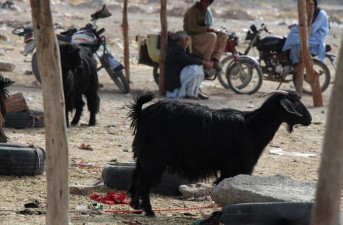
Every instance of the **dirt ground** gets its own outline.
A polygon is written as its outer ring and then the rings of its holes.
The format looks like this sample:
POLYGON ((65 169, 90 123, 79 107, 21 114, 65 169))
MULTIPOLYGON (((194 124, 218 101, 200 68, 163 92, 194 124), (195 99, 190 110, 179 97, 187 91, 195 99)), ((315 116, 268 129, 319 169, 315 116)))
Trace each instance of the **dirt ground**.
MULTIPOLYGON (((158 88, 153 80, 151 67, 137 64, 137 45, 135 41, 135 36, 159 32, 159 23, 158 4, 150 3, 143 8, 138 5, 131 6, 129 13, 130 40, 130 53, 131 93, 122 95, 104 71, 99 71, 99 79, 102 86, 100 90, 100 111, 97 117, 97 125, 93 127, 87 127, 88 114, 86 109, 81 120, 81 125, 68 128, 69 148, 69 165, 70 180, 69 185, 92 185, 101 178, 103 167, 111 161, 127 162, 132 161, 131 145, 133 137, 129 127, 130 122, 127 118, 128 110, 127 106, 138 91, 149 90, 158 93, 158 88), (78 148, 82 143, 91 145, 93 151, 82 150, 78 148)), ((317 181, 318 172, 332 85, 323 94, 325 107, 315 109, 311 96, 304 95, 302 99, 313 117, 313 124, 308 127, 297 126, 292 134, 287 133, 286 127, 282 125, 273 140, 266 148, 255 169, 253 175, 262 176, 281 174, 300 180, 317 181), (281 148, 287 153, 296 152, 314 154, 310 157, 287 155, 276 155, 269 152, 274 148, 281 148)), ((43 102, 41 86, 30 73, 31 69, 30 63, 31 57, 23 57, 24 41, 11 33, 15 26, 30 25, 30 12, 28 3, 21 1, 14 1, 20 9, 16 11, 0 9, 0 33, 7 38, 0 40, 0 60, 16 64, 13 72, 2 72, 4 76, 16 81, 14 85, 9 88, 11 94, 22 92, 30 109, 43 110, 43 102)), ((45 215, 18 215, 15 211, 24 209, 24 204, 37 200, 45 204, 47 198, 46 183, 46 173, 42 175, 33 177, 16 177, 0 176, 0 194, 2 201, 0 208, 0 224, 45 224, 45 215)), ((100 215, 84 215, 73 211, 78 205, 94 203, 88 196, 70 195, 69 214, 70 224, 129 224, 133 225, 144 224, 189 224, 209 214, 216 209, 204 210, 157 212, 157 217, 153 219, 134 214, 115 214, 107 213, 100 215)), ((214 108, 224 108, 229 107, 241 110, 253 110, 259 107, 264 100, 258 97, 262 94, 275 89, 278 84, 265 80, 259 92, 251 96, 235 94, 232 90, 223 88, 216 79, 215 81, 204 81, 202 90, 210 95, 210 100, 195 101, 214 108)), ((68 1, 53 1, 52 9, 55 22, 59 22, 66 27, 73 25, 79 27, 87 23, 95 8, 100 8, 95 1, 87 4, 78 4, 82 1, 72 1, 72 8, 68 1)), ((121 5, 113 1, 108 1, 113 16, 98 22, 99 27, 105 27, 109 45, 114 55, 122 61, 123 43, 121 37, 121 12, 117 8, 121 5)), ((279 35, 284 35, 288 32, 287 25, 295 18, 281 17, 272 17, 264 18, 260 16, 277 9, 268 9, 265 4, 259 5, 251 5, 247 0, 246 11, 252 16, 257 15, 256 23, 263 21, 268 24, 272 32, 279 35)), ((4 128, 5 132, 10 139, 10 143, 32 144, 45 148, 45 137, 44 128, 34 128, 22 129, 4 128)), ((162 196, 152 193, 152 204, 154 208, 202 207, 213 203, 209 199, 193 200, 186 200, 179 197, 162 196)), ((235 31, 242 39, 247 29, 254 20, 248 19, 234 20, 221 17, 217 20, 218 26, 227 25, 231 31, 235 31)), ((342 35, 342 25, 335 24, 331 29, 327 42, 333 45, 333 53, 337 53, 342 35)), ((172 15, 168 20, 169 29, 174 31, 182 29, 182 18, 172 15)), ((104 209, 131 209, 126 205, 105 205, 104 209)), ((282 88, 292 88, 291 84, 284 84, 282 88)), ((331 66, 332 78, 334 78, 334 71, 331 66)), ((240 49, 246 47, 242 41, 240 49)), ((326 6, 331 9, 335 6, 326 6)), ((175 9, 177 5, 175 0, 175 9)))

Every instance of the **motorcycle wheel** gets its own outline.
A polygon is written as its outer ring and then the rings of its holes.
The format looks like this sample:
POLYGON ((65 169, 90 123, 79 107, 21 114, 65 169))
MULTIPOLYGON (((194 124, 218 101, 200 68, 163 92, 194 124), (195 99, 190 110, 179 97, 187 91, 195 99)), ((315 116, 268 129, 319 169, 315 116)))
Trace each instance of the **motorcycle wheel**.
POLYGON ((262 84, 263 74, 258 64, 251 60, 247 59, 239 59, 238 61, 231 64, 226 70, 226 78, 230 87, 235 93, 242 94, 253 94, 259 90, 262 84))
POLYGON ((117 86, 122 93, 126 94, 130 92, 130 88, 129 83, 126 77, 123 72, 123 70, 115 71, 109 62, 110 61, 106 58, 101 58, 100 61, 105 69, 106 71, 117 86))
POLYGON ((129 83, 122 70, 117 72, 116 73, 113 69, 105 67, 106 70, 109 75, 114 82, 122 93, 126 94, 130 92, 130 88, 129 83))
POLYGON ((221 85, 226 89, 228 89, 230 88, 230 84, 229 86, 228 81, 225 75, 225 72, 223 71, 226 71, 228 66, 233 59, 233 55, 228 55, 230 56, 225 57, 221 62, 223 68, 222 71, 219 72, 217 76, 218 76, 218 80, 221 85))
MULTIPOLYGON (((318 73, 319 75, 319 82, 321 87, 321 91, 324 92, 328 87, 329 86, 331 77, 330 72, 326 64, 319 60, 314 58, 313 61, 313 65, 314 71, 318 73)), ((305 82, 303 82, 303 91, 304 93, 312 95, 312 90, 310 85, 307 81, 306 75, 306 71, 304 77, 305 82)), ((293 82, 295 86, 296 78, 296 72, 294 72, 293 77, 293 82)))
POLYGON ((160 76, 159 71, 159 64, 154 64, 153 69, 153 77, 156 84, 159 85, 159 74, 160 76))
POLYGON ((36 79, 39 83, 41 83, 40 72, 39 73, 38 61, 37 56, 35 51, 32 56, 31 64, 32 70, 33 73, 36 79))

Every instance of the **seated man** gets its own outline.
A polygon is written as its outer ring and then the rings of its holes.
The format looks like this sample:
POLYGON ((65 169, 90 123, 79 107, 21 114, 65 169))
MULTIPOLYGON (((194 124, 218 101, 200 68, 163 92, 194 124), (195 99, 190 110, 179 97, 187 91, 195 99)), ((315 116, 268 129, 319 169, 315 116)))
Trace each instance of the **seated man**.
MULTIPOLYGON (((325 46, 324 39, 328 33, 329 27, 328 17, 325 11, 320 9, 317 5, 317 0, 314 0, 314 13, 310 32, 309 39, 309 48, 312 54, 318 56, 320 60, 323 60, 325 56, 325 46)), ((283 47, 283 51, 290 50, 290 56, 289 54, 290 59, 293 64, 297 64, 299 62, 300 40, 299 28, 297 24, 290 26, 290 31, 288 35, 285 43, 283 47)))
POLYGON ((177 31, 174 36, 173 43, 169 44, 166 60, 166 76, 165 80, 166 94, 167 97, 176 98, 187 98, 198 99, 196 98, 204 99, 208 99, 208 96, 200 92, 199 89, 201 83, 204 79, 204 75, 203 66, 206 68, 212 68, 213 64, 212 62, 201 59, 201 58, 192 56, 187 53, 186 49, 188 45, 188 39, 187 34, 183 31, 177 31))
POLYGON ((221 70, 220 59, 224 51, 227 41, 227 34, 211 28, 213 21, 212 13, 208 7, 212 4, 214 0, 200 0, 200 2, 197 2, 187 10, 184 16, 183 27, 187 34, 191 36, 192 40, 192 53, 200 56, 208 61, 213 61, 215 69, 221 70))

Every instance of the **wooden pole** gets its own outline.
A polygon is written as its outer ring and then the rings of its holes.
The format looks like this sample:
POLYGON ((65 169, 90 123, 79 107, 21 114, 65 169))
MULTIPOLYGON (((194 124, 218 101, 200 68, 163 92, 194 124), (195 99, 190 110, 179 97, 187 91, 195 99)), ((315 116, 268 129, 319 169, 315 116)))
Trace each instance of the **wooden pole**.
POLYGON ((60 61, 60 55, 55 34, 50 6, 50 0, 30 0, 33 26, 36 44, 36 51, 38 59, 38 63, 41 76, 42 85, 45 127, 45 139, 47 158, 47 166, 46 170, 47 176, 47 208, 46 225, 65 225, 69 224, 68 212, 69 204, 69 189, 68 158, 68 142, 66 129, 65 110, 60 61))
POLYGON ((165 95, 165 65, 167 46, 167 9, 166 11, 167 5, 167 1, 165 0, 161 0, 161 10, 160 14, 161 22, 161 44, 160 51, 159 66, 160 70, 159 89, 159 94, 161 95, 165 95))
MULTIPOLYGON (((298 0, 298 6, 299 28, 300 38, 301 54, 302 60, 301 57, 297 70, 297 76, 303 76, 303 71, 301 71, 301 63, 304 63, 306 68, 306 80, 310 85, 312 90, 312 94, 314 106, 319 107, 323 107, 323 99, 319 82, 319 74, 315 73, 313 67, 313 63, 311 54, 309 50, 308 44, 309 34, 309 28, 311 25, 311 23, 308 24, 307 12, 313 12, 313 10, 308 10, 307 3, 306 5, 306 0, 298 0)), ((313 8, 313 4, 309 6, 313 8)))
POLYGON ((125 73, 128 81, 130 82, 130 65, 129 56, 130 58, 129 51, 129 46, 128 23, 128 16, 127 10, 128 4, 128 0, 124 0, 123 11, 123 20, 122 24, 124 43, 124 59, 125 73))
POLYGON ((343 104, 341 103, 343 96, 343 38, 342 38, 337 70, 335 78, 336 77, 331 96, 328 113, 327 122, 320 168, 318 186, 317 184, 316 198, 312 215, 311 225, 335 225, 339 224, 339 217, 341 193, 342 188, 343 166, 343 119, 342 115, 343 109, 343 104))

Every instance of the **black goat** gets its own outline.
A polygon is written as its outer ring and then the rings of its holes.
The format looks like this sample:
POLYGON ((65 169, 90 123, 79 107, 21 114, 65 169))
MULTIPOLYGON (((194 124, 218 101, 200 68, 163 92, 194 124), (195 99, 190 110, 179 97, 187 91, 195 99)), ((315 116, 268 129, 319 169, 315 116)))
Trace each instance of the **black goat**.
POLYGON ((76 109, 71 125, 77 125, 80 119, 85 104, 82 99, 83 94, 86 97, 88 109, 90 113, 89 126, 92 126, 96 124, 96 114, 99 110, 100 99, 98 95, 98 84, 97 65, 96 60, 92 57, 92 53, 86 49, 72 44, 61 44, 60 47, 61 64, 62 70, 64 94, 66 105, 66 116, 67 126, 69 126, 69 122, 68 113, 76 109))
POLYGON ((149 192, 150 188, 158 184, 164 171, 177 174, 190 180, 203 179, 215 176, 220 172, 220 176, 215 182, 216 184, 225 178, 232 177, 239 174, 251 174, 263 150, 272 139, 282 122, 288 123, 289 132, 292 132, 294 124, 299 124, 307 126, 311 124, 311 115, 294 91, 275 91, 273 95, 265 101, 259 109, 249 112, 244 112, 233 109, 213 109, 197 104, 186 103, 171 101, 159 101, 142 109, 143 104, 150 102, 155 96, 149 93, 138 96, 130 107, 129 116, 132 122, 131 127, 135 135, 132 145, 136 166, 132 174, 132 180, 128 192, 132 198, 130 204, 133 208, 145 210, 147 216, 154 216, 150 201, 149 192))
POLYGON ((0 111, 2 118, 1 116, 0 127, 0 142, 2 143, 6 143, 8 138, 7 137, 4 132, 2 128, 3 119, 6 113, 6 101, 8 97, 8 91, 6 88, 14 83, 15 82, 7 78, 4 78, 1 74, 0 76, 0 111))

